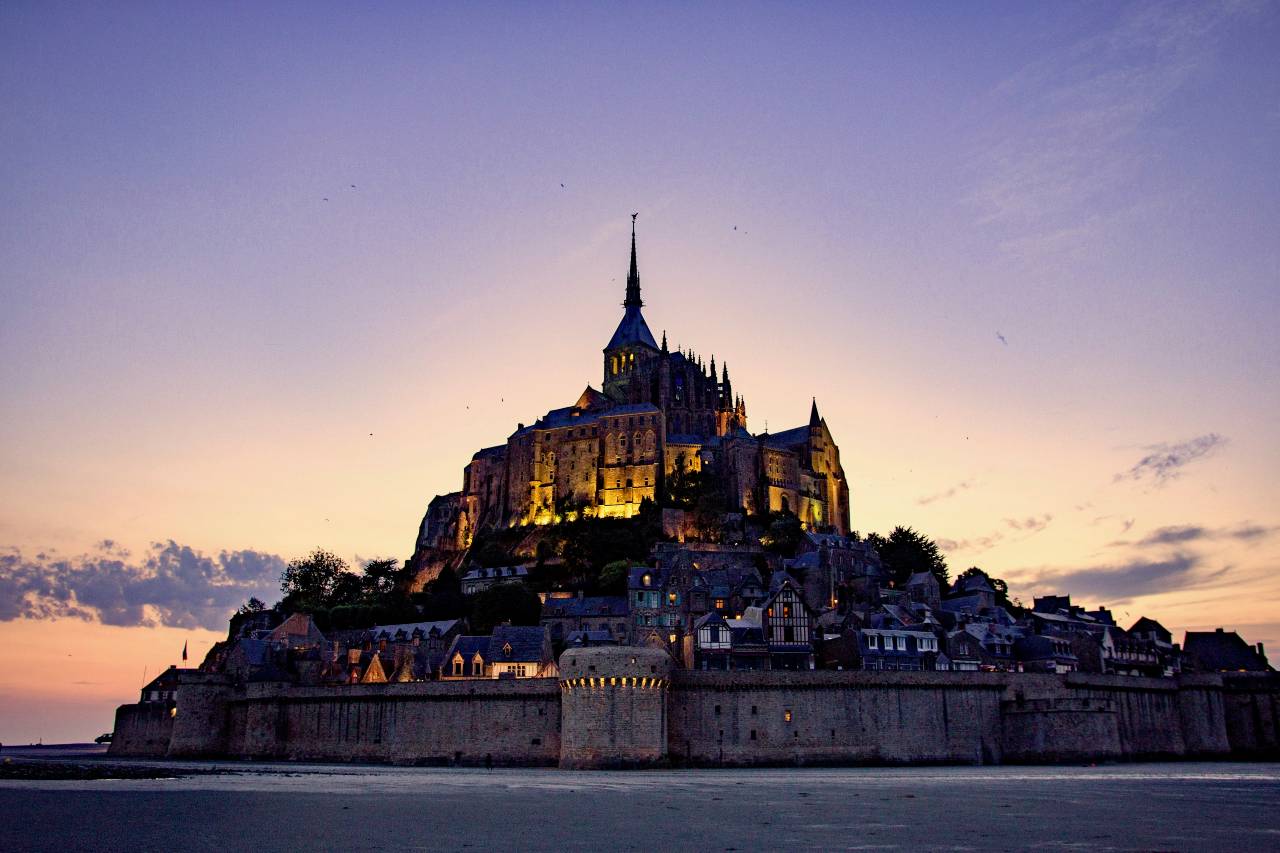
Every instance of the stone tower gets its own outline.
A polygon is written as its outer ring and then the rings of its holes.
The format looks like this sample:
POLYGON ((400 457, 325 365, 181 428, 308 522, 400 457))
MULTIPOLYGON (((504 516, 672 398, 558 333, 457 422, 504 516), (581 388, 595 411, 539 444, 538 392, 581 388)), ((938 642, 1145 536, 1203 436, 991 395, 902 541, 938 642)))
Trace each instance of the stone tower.
POLYGON ((604 350, 604 377, 602 386, 605 394, 617 403, 625 404, 648 401, 651 395, 641 378, 653 373, 661 352, 641 312, 643 304, 640 292, 635 236, 635 215, 633 215, 630 266, 627 282, 623 318, 604 350))
POLYGON ((667 735, 668 718, 667 701, 672 660, 664 650, 647 647, 601 646, 564 651, 560 659, 562 724, 560 767, 575 769, 593 769, 650 766, 664 764, 668 756, 667 735))

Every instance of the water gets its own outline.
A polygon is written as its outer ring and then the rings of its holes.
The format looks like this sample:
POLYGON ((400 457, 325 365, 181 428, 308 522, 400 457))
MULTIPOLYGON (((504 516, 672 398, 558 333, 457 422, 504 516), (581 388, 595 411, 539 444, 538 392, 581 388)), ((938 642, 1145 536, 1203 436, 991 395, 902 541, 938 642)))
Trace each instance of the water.
POLYGON ((162 780, 133 780, 0 782, 0 815, 25 817, 0 821, 0 850, 106 847, 275 850, 302 847, 329 849, 558 850, 648 849, 713 851, 766 849, 951 850, 1087 849, 1092 850, 1280 850, 1280 764, 1145 764, 1080 767, 856 768, 599 772, 511 769, 490 770, 209 762, 179 762, 164 765, 226 772, 162 780))

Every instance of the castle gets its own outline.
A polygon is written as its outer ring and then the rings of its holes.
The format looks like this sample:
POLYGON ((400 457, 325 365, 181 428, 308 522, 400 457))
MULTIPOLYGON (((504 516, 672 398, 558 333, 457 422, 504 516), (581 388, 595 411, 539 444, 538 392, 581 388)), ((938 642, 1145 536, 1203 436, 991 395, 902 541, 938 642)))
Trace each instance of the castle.
POLYGON ((691 351, 669 350, 665 332, 658 344, 643 315, 633 214, 630 261, 622 319, 604 348, 601 390, 588 386, 571 406, 551 410, 528 427, 521 423, 504 444, 478 450, 464 470, 462 490, 433 498, 425 518, 418 545, 449 551, 465 549, 479 529, 549 523, 573 511, 601 517, 632 517, 644 500, 660 501, 665 481, 678 470, 697 471, 713 466, 720 475, 730 507, 750 515, 771 512, 793 512, 808 529, 846 535, 850 529, 849 490, 835 442, 814 401, 808 424, 776 433, 749 434, 745 399, 734 393, 727 364, 705 363, 691 351))

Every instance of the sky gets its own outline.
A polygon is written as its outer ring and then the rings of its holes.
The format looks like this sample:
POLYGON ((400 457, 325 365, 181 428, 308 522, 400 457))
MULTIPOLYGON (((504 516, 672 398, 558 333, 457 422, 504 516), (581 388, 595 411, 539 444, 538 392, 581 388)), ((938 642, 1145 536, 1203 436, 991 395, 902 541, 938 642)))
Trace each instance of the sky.
POLYGON ((1280 2, 1166 3, 103 4, 5 2, 0 18, 0 742, 85 740, 111 728, 114 709, 188 646, 194 663, 224 634, 227 615, 251 593, 276 600, 280 566, 320 545, 351 560, 409 556, 429 498, 458 488, 470 455, 601 381, 601 352, 620 316, 633 211, 648 325, 728 367, 755 431, 803 425, 815 396, 851 481, 853 527, 865 534, 907 524, 938 540, 955 572, 975 564, 1009 581, 1013 596, 1070 593, 1078 604, 1111 606, 1123 624, 1148 614, 1175 632, 1224 626, 1280 651, 1280 336, 1280 2))

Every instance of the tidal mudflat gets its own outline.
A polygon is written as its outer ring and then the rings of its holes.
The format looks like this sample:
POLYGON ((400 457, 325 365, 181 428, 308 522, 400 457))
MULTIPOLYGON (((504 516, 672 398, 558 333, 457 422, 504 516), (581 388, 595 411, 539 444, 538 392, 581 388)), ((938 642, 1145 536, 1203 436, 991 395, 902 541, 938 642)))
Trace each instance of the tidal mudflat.
POLYGON ((1088 767, 881 768, 568 772, 553 770, 449 769, 210 762, 119 762, 134 766, 161 765, 178 778, 0 779, 0 850, 125 849, 247 850, 322 849, 559 850, 752 850, 756 849, 957 850, 1080 849, 1099 850, 1280 850, 1280 764, 1146 764, 1088 767))

